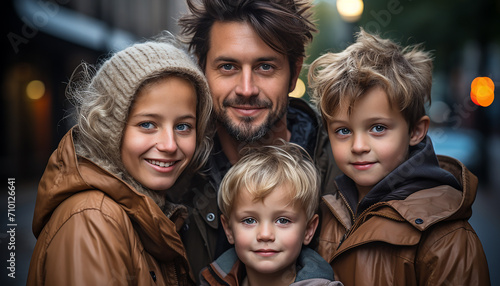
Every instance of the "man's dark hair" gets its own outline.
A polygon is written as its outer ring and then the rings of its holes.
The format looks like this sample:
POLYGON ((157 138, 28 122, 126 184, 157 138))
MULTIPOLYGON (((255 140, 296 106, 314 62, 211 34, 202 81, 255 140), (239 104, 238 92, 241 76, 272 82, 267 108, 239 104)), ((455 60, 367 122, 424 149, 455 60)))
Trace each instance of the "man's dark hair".
POLYGON ((295 66, 299 58, 305 57, 305 45, 313 39, 312 33, 317 31, 312 19, 312 5, 310 1, 302 0, 187 0, 187 4, 191 13, 183 16, 179 21, 184 40, 197 57, 200 67, 205 70, 210 41, 210 33, 213 23, 217 21, 224 22, 244 22, 249 24, 266 44, 276 51, 288 57, 292 79, 295 75, 295 66))

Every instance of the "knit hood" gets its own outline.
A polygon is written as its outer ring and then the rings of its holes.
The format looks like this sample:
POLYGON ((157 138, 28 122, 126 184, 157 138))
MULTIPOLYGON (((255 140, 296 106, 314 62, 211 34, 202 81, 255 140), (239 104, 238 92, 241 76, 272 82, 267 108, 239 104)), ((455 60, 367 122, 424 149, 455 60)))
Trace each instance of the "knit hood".
MULTIPOLYGON (((137 44, 118 52, 102 64, 94 76, 86 74, 86 79, 89 83, 70 91, 69 97, 73 98, 77 103, 77 109, 78 125, 75 131, 75 146, 77 154, 88 159, 108 171, 122 179, 140 192, 149 195, 162 207, 165 203, 164 198, 155 191, 148 190, 133 179, 128 173, 122 163, 120 149, 124 130, 129 112, 139 88, 149 80, 170 74, 185 77, 195 86, 198 95, 197 114, 210 113, 212 104, 208 84, 203 74, 189 54, 171 39, 165 39, 137 44)), ((200 152, 208 148, 198 148, 202 145, 211 145, 210 139, 197 135, 197 149, 193 159, 201 157, 200 152)), ((197 122, 197 129, 201 126, 207 126, 208 122, 197 122)))

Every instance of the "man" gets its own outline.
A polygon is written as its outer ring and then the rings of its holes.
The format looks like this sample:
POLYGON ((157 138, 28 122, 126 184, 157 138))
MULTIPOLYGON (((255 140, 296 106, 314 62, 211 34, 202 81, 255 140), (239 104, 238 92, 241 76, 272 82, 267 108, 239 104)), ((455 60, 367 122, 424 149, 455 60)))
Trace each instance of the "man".
POLYGON ((186 41, 198 59, 198 63, 207 76, 214 103, 216 131, 214 138, 214 148, 206 168, 205 176, 192 178, 187 188, 180 188, 179 193, 172 195, 170 200, 189 206, 190 214, 181 234, 195 275, 229 247, 220 223, 216 199, 219 185, 226 172, 240 157, 239 151, 244 147, 274 144, 280 139, 298 144, 307 150, 314 159, 322 180, 321 193, 326 193, 332 188, 333 178, 340 173, 334 162, 327 136, 317 113, 304 100, 289 98, 287 94, 294 89, 305 57, 305 45, 312 40, 316 28, 312 21, 311 2, 302 0, 253 0, 186 0, 191 13, 178 20, 186 41))

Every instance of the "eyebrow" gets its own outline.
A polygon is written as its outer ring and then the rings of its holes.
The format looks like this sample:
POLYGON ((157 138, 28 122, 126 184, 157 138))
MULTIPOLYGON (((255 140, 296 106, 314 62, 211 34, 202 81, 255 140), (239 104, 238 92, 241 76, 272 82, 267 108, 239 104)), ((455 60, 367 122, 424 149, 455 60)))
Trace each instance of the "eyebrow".
MULTIPOLYGON (((159 114, 153 113, 139 113, 134 115, 133 114, 132 118, 141 117, 149 117, 157 119, 163 117, 159 114)), ((179 119, 181 120, 186 119, 196 119, 196 116, 194 115, 188 114, 186 115, 180 116, 180 117, 176 119, 179 119)))
POLYGON ((332 119, 334 120, 330 120, 329 119, 328 124, 345 124, 349 122, 349 120, 342 120, 332 119))
MULTIPOLYGON (((238 62, 237 60, 231 57, 225 56, 219 56, 214 59, 214 62, 238 62)), ((270 57, 264 57, 258 58, 257 57, 256 62, 275 62, 279 61, 278 57, 272 56, 268 56, 270 57)))

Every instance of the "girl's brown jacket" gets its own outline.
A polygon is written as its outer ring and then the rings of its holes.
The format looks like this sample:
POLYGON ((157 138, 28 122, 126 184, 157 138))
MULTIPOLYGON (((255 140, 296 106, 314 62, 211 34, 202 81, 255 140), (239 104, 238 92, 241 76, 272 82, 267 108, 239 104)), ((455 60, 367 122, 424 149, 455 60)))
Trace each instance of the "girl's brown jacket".
POLYGON ((184 248, 175 226, 181 226, 183 221, 174 214, 171 221, 150 198, 137 192, 121 180, 107 172, 87 159, 76 156, 71 130, 62 139, 57 150, 52 154, 39 185, 34 214, 33 231, 37 241, 31 260, 27 285, 193 285, 184 248))

